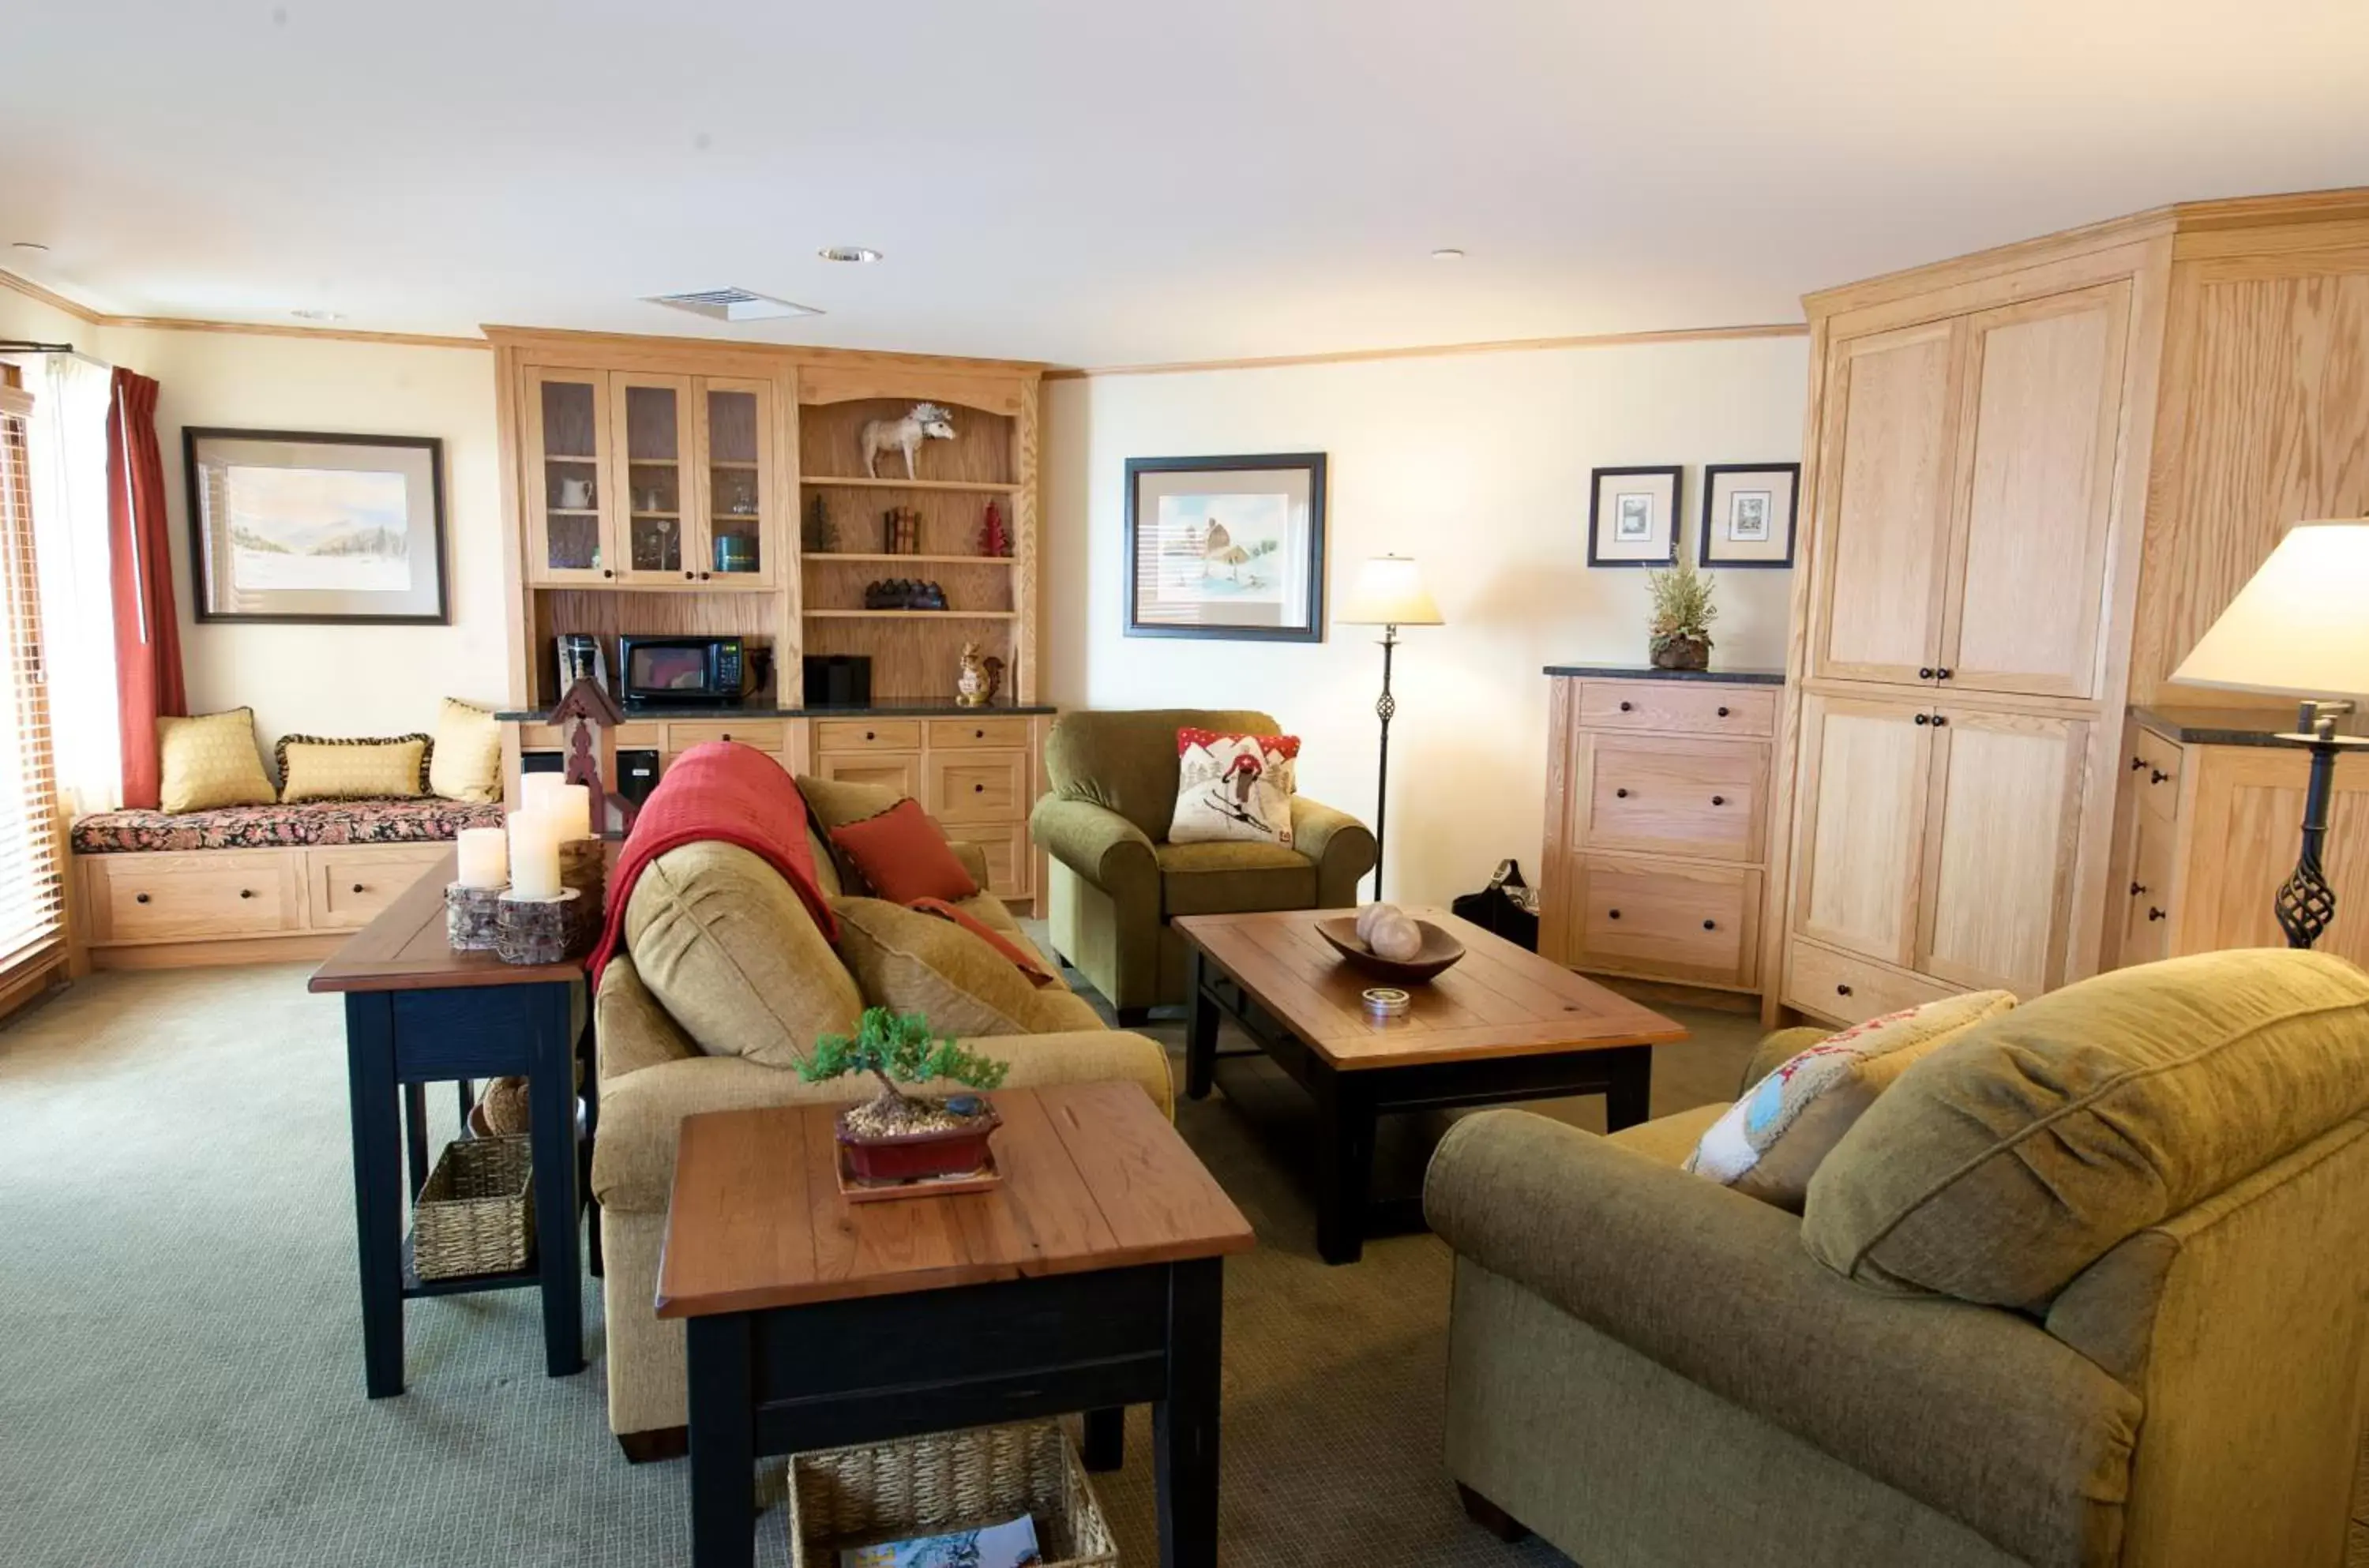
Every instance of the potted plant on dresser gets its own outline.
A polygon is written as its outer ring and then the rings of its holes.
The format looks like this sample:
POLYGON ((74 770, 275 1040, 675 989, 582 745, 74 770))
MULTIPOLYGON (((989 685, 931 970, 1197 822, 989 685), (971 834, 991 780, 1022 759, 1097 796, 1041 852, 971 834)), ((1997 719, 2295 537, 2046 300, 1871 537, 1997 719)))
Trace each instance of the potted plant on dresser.
POLYGON ((1649 628, 1649 651, 1654 668, 1676 670, 1705 670, 1712 645, 1708 627, 1718 612, 1712 600, 1714 582, 1710 575, 1698 572, 1692 563, 1682 558, 1671 569, 1647 572, 1653 613, 1649 628))
POLYGON ((841 1114, 836 1127, 849 1173, 858 1182, 906 1182, 967 1175, 988 1167, 990 1138, 1001 1123, 993 1104, 977 1093, 937 1096, 910 1093, 898 1086, 943 1080, 976 1090, 991 1090, 1002 1084, 1009 1064, 978 1056, 949 1037, 933 1037, 926 1019, 919 1014, 898 1015, 884 1006, 865 1010, 854 1036, 824 1036, 796 1070, 806 1082, 818 1082, 867 1071, 880 1083, 880 1093, 841 1114))

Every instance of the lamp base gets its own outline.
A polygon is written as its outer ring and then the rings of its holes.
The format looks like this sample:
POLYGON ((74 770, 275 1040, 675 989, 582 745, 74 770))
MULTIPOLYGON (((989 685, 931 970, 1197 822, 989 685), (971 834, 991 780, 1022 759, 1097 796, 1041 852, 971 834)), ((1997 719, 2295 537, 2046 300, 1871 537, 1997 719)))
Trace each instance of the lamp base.
POLYGON ((2325 874, 2321 856, 2329 819, 2336 760, 2343 751, 2369 750, 2369 738, 2336 734, 2336 723, 2354 710, 2352 702, 2342 700, 2307 700, 2301 704, 2297 731, 2278 734, 2277 739, 2308 749, 2312 754, 2302 829, 2302 843, 2297 866, 2275 895, 2276 919, 2292 949, 2310 949, 2332 924, 2336 911, 2336 895, 2325 874))

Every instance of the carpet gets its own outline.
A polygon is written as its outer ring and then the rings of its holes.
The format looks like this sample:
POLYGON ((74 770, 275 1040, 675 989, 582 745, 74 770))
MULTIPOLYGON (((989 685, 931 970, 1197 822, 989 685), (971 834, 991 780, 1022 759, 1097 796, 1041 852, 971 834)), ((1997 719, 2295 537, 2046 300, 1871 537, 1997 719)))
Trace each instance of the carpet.
MULTIPOLYGON (((340 1005, 303 991, 304 966, 93 976, 0 1031, 0 1556, 16 1568, 233 1568, 266 1564, 653 1568, 687 1560, 686 1466, 624 1464, 604 1423, 598 1288, 586 1290, 589 1369, 568 1379, 544 1378, 535 1296, 520 1291, 415 1302, 406 1307, 408 1394, 375 1403, 362 1398, 340 1005)), ((1179 1127, 1255 1225, 1261 1245, 1228 1265, 1222 1525, 1225 1562, 1267 1568, 1456 1568, 1563 1563, 1543 1544, 1503 1545, 1465 1521, 1438 1459, 1449 1254, 1426 1234, 1378 1240, 1354 1267, 1319 1263, 1301 1161, 1309 1110, 1297 1089, 1262 1060, 1221 1064, 1219 1095, 1183 1107, 1179 1127)), ((1735 1014, 1686 1012, 1696 1040, 1656 1051, 1655 1113, 1729 1095, 1756 1029, 1735 1014)), ((1149 1412, 1131 1412, 1127 1468, 1096 1480, 1129 1564, 1154 1564, 1149 1412)), ((1412 1190, 1436 1125, 1387 1127, 1379 1188, 1412 1190)), ((761 1562, 786 1560, 779 1508, 761 1520, 761 1562)), ((1598 1101, 1544 1106, 1582 1125, 1601 1125, 1598 1101)), ((433 1094, 439 1140, 452 1134, 452 1096, 433 1094)), ((1167 1021, 1150 1032, 1181 1052, 1181 1024, 1167 1021)))

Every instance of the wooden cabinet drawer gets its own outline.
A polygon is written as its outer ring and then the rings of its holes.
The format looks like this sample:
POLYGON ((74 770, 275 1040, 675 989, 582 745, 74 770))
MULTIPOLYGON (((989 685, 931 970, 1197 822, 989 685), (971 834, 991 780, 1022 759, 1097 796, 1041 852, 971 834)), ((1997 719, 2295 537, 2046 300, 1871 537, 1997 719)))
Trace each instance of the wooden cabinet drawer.
POLYGON ((981 717, 976 718, 936 719, 927 725, 927 743, 931 750, 985 748, 1026 748, 1030 738, 1030 720, 1020 716, 981 717))
POLYGON ((764 751, 779 753, 786 744, 787 722, 776 719, 724 719, 715 721, 668 721, 665 726, 665 750, 676 753, 699 744, 724 741, 738 742, 764 751))
POLYGON ((987 891, 1002 899, 1019 899, 1033 897, 1033 856, 1024 823, 1015 823, 1004 826, 984 824, 951 830, 951 838, 978 845, 990 868, 987 891))
POLYGON ((921 759, 918 752, 890 753, 819 753, 814 761, 815 776, 824 780, 876 785, 894 790, 900 795, 917 797, 921 795, 921 759))
POLYGON ((414 845, 363 845, 337 848, 314 848, 305 852, 310 923, 314 930, 352 930, 365 925, 421 876, 454 852, 449 843, 414 845))
POLYGON ((1581 777, 1574 834, 1578 848, 1659 853, 1746 863, 1762 860, 1768 763, 1766 745, 1645 736, 1594 735, 1583 737, 1581 777))
POLYGON ((1577 721, 1583 728, 1662 730, 1757 738, 1773 735, 1779 687, 1623 681, 1583 682, 1577 721))
POLYGON ((1850 956, 1797 940, 1791 944, 1783 1001, 1805 1013, 1844 1024, 1855 1024, 1878 1015, 1908 1009, 1957 993, 1959 989, 1895 971, 1864 959, 1850 956))
POLYGON ((1760 873, 1752 868, 1628 860, 1595 855, 1573 856, 1568 943, 1569 960, 1575 967, 1719 987, 1751 988, 1756 979, 1760 873))
POLYGON ((2140 806, 2167 822, 2176 819, 2181 767, 2184 756, 2183 748, 2134 723, 2130 727, 2131 753, 2125 763, 2140 806))
POLYGON ((1027 814, 1026 785, 1028 768, 1024 751, 956 751, 931 753, 927 760, 928 787, 924 807, 944 823, 1022 821, 1027 814))
POLYGON ((2123 897, 2125 910, 2119 963, 2123 967, 2168 957, 2171 950, 2171 912, 2174 909, 2173 862, 2178 828, 2168 818, 2160 818, 2146 811, 2134 814, 2130 880, 2117 891, 2123 897))
MULTIPOLYGON (((521 722, 518 725, 521 750, 564 750, 567 745, 564 727, 551 724, 521 722)), ((663 745, 663 726, 653 721, 629 721, 615 727, 612 742, 619 748, 657 749, 663 745)))
POLYGON ((815 721, 813 749, 818 753, 869 750, 917 750, 921 747, 923 727, 921 721, 910 719, 815 721))
POLYGON ((97 944, 179 941, 301 932, 307 928, 302 853, 264 850, 102 855, 83 857, 91 940, 97 944))

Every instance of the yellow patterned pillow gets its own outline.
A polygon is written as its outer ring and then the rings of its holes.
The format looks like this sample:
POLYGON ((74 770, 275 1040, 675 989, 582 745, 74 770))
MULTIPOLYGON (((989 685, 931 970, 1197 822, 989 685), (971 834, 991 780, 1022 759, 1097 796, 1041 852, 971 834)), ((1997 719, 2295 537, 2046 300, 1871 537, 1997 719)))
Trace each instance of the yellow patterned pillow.
POLYGON ((252 709, 244 707, 214 714, 186 717, 164 717, 157 719, 157 740, 160 756, 160 809, 171 813, 193 812, 231 806, 270 803, 276 798, 255 742, 252 709))
POLYGON ((442 798, 478 804, 489 803, 501 798, 501 727, 490 712, 447 697, 442 701, 433 745, 429 781, 429 792, 442 798))
POLYGON ((321 800, 418 797, 426 793, 430 738, 423 733, 387 738, 335 738, 293 735, 281 738, 276 749, 282 777, 280 801, 288 803, 321 800))

